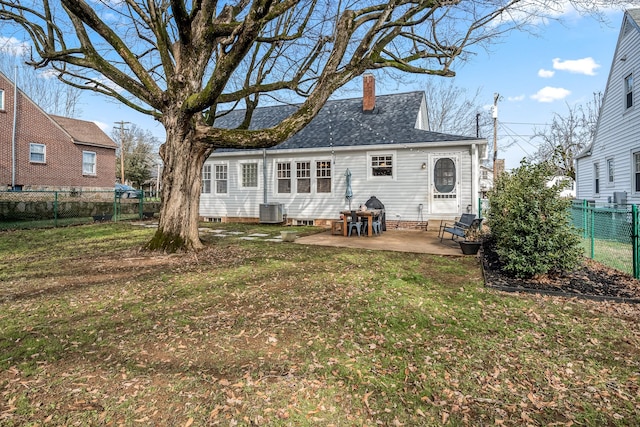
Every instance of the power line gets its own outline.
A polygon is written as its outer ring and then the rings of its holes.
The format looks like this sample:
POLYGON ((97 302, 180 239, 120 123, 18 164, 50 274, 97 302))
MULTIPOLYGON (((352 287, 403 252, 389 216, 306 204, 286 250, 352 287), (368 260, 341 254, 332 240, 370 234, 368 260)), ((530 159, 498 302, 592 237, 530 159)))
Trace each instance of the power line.
POLYGON ((548 126, 551 124, 545 123, 536 123, 518 122, 500 122, 504 124, 517 125, 535 125, 548 126))

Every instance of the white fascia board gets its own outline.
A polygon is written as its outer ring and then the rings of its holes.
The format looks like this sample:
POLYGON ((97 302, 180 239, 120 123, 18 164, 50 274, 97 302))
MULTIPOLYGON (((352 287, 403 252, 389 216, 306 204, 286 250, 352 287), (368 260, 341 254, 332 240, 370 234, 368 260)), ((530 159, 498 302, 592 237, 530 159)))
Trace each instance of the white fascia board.
MULTIPOLYGON (((332 147, 330 146, 307 148, 285 149, 272 149, 267 151, 267 155, 281 155, 319 152, 326 153, 327 151, 336 152, 348 152, 373 150, 406 149, 424 149, 450 147, 470 146, 474 144, 482 146, 487 146, 487 139, 475 139, 471 140, 459 140, 432 142, 414 143, 377 144, 365 145, 332 147)), ((242 150, 226 152, 214 152, 210 157, 218 158, 222 157, 255 156, 263 154, 263 149, 257 150, 242 150)))

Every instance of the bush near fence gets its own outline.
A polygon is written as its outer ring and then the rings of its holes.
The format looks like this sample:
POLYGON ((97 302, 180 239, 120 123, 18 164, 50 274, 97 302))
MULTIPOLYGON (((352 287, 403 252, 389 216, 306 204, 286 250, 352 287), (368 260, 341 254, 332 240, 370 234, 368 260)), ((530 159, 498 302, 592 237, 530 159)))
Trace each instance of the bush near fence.
MULTIPOLYGON (((636 278, 640 278, 640 209, 638 205, 624 204, 600 203, 584 200, 573 200, 570 208, 571 212, 572 223, 583 239, 584 255, 607 266, 632 275, 636 278)), ((479 199, 479 216, 485 216, 490 207, 487 199, 479 199)))
POLYGON ((156 200, 152 201, 147 201, 142 198, 138 199, 130 199, 120 198, 112 191, 21 191, 19 192, 0 192, 0 218, 3 228, 23 227, 29 223, 36 227, 39 221, 45 226, 67 225, 68 223, 89 222, 96 220, 114 220, 142 218, 159 212, 160 202, 156 200))

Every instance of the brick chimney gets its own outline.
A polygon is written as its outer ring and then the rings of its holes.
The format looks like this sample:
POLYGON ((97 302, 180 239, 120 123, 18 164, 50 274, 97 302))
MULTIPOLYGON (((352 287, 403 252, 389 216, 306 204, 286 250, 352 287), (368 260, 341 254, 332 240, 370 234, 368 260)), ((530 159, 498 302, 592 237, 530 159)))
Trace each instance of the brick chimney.
POLYGON ((372 113, 375 108, 375 80, 374 75, 370 73, 363 74, 363 113, 372 113))

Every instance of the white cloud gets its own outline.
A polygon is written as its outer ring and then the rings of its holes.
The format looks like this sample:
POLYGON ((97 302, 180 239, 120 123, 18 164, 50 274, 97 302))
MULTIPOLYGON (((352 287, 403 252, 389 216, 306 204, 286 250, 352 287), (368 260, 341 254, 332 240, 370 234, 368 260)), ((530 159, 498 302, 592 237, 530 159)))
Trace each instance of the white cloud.
POLYGON ((522 101, 525 99, 525 95, 523 94, 517 96, 513 96, 507 97, 508 102, 509 101, 516 102, 522 101))
POLYGON ((550 70, 540 69, 538 72, 538 76, 542 78, 550 78, 554 76, 555 72, 556 71, 550 70))
POLYGON ((29 44, 21 41, 13 37, 6 37, 0 36, 0 52, 5 52, 11 55, 18 56, 23 55, 29 52, 30 48, 29 44))
POLYGON ((562 60, 559 58, 553 58, 553 68, 557 70, 566 71, 576 74, 581 74, 593 76, 596 75, 596 69, 600 68, 600 65, 596 63, 594 59, 590 57, 574 60, 562 60))
POLYGON ((547 86, 538 91, 538 92, 530 97, 533 99, 545 103, 549 103, 554 101, 563 99, 572 93, 568 90, 563 88, 559 88, 547 86))

